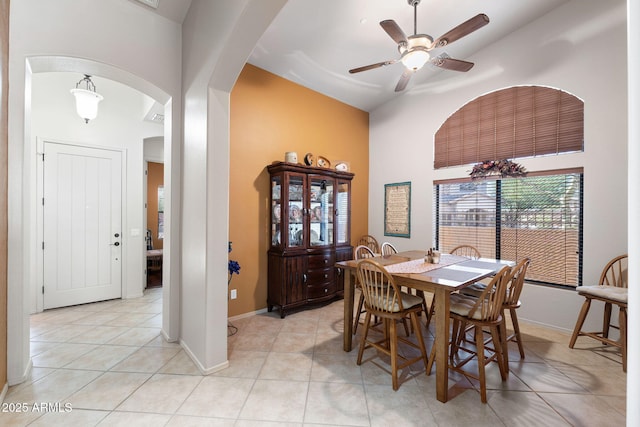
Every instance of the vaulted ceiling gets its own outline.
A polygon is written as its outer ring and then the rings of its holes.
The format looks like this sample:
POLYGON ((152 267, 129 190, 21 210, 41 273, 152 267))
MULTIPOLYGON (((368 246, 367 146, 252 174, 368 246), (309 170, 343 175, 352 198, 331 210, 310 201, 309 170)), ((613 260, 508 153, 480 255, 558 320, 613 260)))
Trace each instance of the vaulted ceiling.
MULTIPOLYGON (((474 68, 466 73, 446 70, 428 64, 413 74, 404 92, 393 91, 404 69, 401 62, 351 75, 349 69, 389 60, 399 59, 398 44, 379 26, 382 20, 394 20, 407 36, 414 34, 414 7, 410 4, 413 0, 289 0, 257 44, 248 62, 272 73, 366 111, 371 111, 389 100, 415 90, 423 89, 456 79, 473 78, 474 68)), ((469 0, 420 0, 417 6, 416 32, 427 34, 435 39, 479 13, 485 13, 490 19, 489 24, 442 48, 430 51, 432 58, 441 54, 478 64, 483 61, 481 50, 570 0, 493 0, 489 1, 469 0)), ((156 0, 130 0, 181 24, 192 0, 159 0, 157 9, 141 5, 156 0)))
MULTIPOLYGON (((282 77, 366 111, 370 111, 393 98, 415 89, 436 84, 444 80, 473 78, 474 68, 465 73, 440 69, 428 64, 414 74, 404 92, 396 93, 394 89, 405 67, 399 63, 355 74, 349 74, 348 69, 400 58, 396 43, 380 26, 380 21, 391 19, 397 23, 407 36, 414 33, 414 8, 408 3, 412 0, 289 0, 257 44, 248 62, 282 77)), ((489 17, 490 23, 449 45, 431 51, 433 57, 445 53, 454 58, 479 63, 483 60, 481 50, 569 0, 545 0, 525 1, 503 0, 480 1, 476 0, 422 0, 417 6, 417 33, 426 33, 435 39, 477 14, 484 13, 489 17)))

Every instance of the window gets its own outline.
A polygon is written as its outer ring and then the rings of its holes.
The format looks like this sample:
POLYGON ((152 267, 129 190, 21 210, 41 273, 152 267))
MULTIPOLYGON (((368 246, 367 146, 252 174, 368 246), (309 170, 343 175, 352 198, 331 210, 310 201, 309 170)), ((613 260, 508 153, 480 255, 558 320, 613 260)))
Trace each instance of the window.
POLYGON ((471 181, 467 180, 436 182, 434 187, 434 245, 445 253, 462 243, 475 246, 484 257, 508 259, 518 261, 528 256, 532 261, 527 273, 527 280, 540 283, 575 287, 581 285, 582 267, 582 232, 583 176, 581 169, 567 171, 536 174, 531 174, 525 178, 471 181))
POLYGON ((158 186, 158 239, 163 239, 164 237, 164 186, 158 186))

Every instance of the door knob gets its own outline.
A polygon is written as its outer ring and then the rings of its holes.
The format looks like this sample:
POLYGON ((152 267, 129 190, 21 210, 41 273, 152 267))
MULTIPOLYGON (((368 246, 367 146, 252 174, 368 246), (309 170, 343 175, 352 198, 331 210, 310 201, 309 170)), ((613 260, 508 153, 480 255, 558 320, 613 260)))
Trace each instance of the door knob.
POLYGON ((119 242, 116 242, 112 245, 117 246, 121 245, 120 244, 119 242))
POLYGON ((114 237, 118 238, 116 237, 119 237, 119 233, 115 233, 114 236, 114 237))

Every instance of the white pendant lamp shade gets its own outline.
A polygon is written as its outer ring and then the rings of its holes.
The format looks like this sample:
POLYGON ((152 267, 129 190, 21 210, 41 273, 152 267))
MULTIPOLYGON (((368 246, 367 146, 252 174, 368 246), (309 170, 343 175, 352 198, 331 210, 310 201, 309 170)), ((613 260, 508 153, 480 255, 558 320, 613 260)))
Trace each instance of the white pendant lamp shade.
POLYGON ((402 55, 401 60, 405 67, 411 70, 415 71, 423 67, 426 62, 430 59, 430 55, 427 50, 421 47, 417 47, 412 50, 406 52, 402 55))
POLYGON ((74 95, 76 102, 76 110, 78 115, 85 120, 85 124, 97 117, 98 109, 98 105, 101 100, 103 100, 103 96, 96 92, 95 86, 91 80, 89 75, 85 75, 85 78, 80 81, 76 84, 76 88, 69 91, 74 95), (84 82, 86 85, 86 89, 79 88, 79 85, 84 82))

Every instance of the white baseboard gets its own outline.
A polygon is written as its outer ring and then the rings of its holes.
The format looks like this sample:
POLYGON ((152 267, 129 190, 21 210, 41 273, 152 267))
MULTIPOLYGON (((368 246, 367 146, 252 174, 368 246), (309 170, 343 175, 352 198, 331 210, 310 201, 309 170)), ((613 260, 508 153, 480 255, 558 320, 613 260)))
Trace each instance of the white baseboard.
POLYGON ((180 344, 186 353, 203 375, 209 375, 213 373, 217 372, 226 368, 229 366, 228 360, 220 364, 210 368, 205 368, 195 356, 188 346, 184 341, 180 340, 180 344))
POLYGON ((23 383, 24 382, 29 378, 33 366, 33 362, 31 358, 32 357, 30 357, 24 372, 23 372, 21 376, 17 377, 8 377, 7 380, 8 385, 11 386, 23 383))
POLYGON ((160 329, 162 330, 160 331, 163 338, 166 342, 176 343, 180 343, 178 339, 171 339, 165 331, 164 329, 160 329))
POLYGON ((4 400, 7 394, 8 390, 8 384, 6 381, 2 389, 2 392, 0 392, 0 402, 4 402, 4 400))
POLYGON ((245 318, 254 316, 260 314, 265 313, 268 311, 267 308, 265 308, 252 312, 250 312, 235 316, 229 318, 230 321, 237 320, 245 318))

